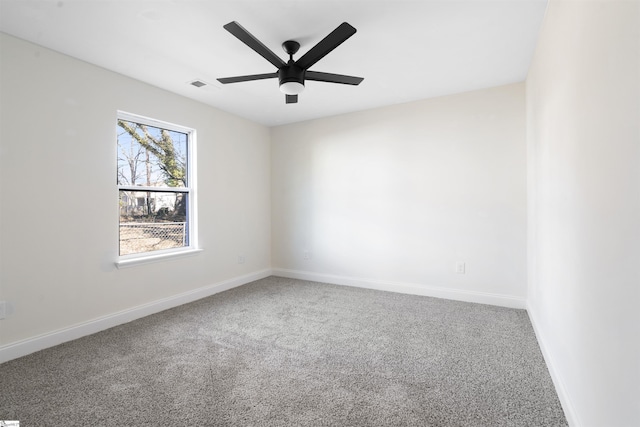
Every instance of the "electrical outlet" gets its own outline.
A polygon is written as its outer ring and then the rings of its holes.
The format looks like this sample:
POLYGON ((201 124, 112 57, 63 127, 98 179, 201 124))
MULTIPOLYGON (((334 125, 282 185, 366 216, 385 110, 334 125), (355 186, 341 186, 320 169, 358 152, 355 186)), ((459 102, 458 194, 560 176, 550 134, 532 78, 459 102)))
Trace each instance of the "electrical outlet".
POLYGON ((7 315, 7 305, 6 301, 0 301, 0 319, 5 319, 7 315))
POLYGON ((459 274, 465 274, 466 269, 465 266, 465 262, 461 261, 458 261, 456 264, 456 273, 459 274))
POLYGON ((305 260, 309 260, 311 257, 310 252, 308 250, 304 250, 303 253, 303 259, 305 260))
POLYGON ((245 256, 243 255, 238 255, 238 264, 244 264, 245 262, 245 256))

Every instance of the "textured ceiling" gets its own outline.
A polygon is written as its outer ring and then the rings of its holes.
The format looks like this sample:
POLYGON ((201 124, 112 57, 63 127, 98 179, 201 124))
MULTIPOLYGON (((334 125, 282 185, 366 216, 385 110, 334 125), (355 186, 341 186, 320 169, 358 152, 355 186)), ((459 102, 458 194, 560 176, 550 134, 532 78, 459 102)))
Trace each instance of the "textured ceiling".
POLYGON ((1 31, 267 125, 271 126, 523 81, 527 73, 546 6, 546 0, 515 0, 375 1, 347 0, 335 1, 301 0, 204 1, 174 0, 157 1, 91 0, 58 1, 0 0, 0 27, 1 31), (345 20, 357 29, 357 33, 311 68, 312 70, 365 77, 359 87, 309 81, 297 104, 286 105, 276 79, 221 85, 215 78, 277 71, 272 65, 221 27, 231 21, 237 21, 283 59, 288 59, 281 47, 283 40, 294 39, 301 43, 298 58, 345 20), (209 83, 205 87, 197 88, 189 84, 193 79, 209 83))

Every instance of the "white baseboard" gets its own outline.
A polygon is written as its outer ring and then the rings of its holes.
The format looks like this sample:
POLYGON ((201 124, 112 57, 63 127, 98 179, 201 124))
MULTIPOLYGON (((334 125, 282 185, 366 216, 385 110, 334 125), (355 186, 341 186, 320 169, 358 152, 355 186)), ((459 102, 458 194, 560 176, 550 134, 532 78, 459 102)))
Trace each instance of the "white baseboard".
POLYGON ((114 327, 158 312, 178 306, 273 275, 290 278, 372 289, 470 302, 494 305, 513 308, 527 309, 531 322, 569 425, 573 427, 581 426, 572 405, 563 382, 558 373, 543 336, 538 326, 537 316, 532 308, 526 304, 526 299, 512 296, 397 282, 385 282, 367 279, 275 268, 260 271, 226 280, 207 286, 128 309, 65 328, 20 341, 8 344, 0 347, 0 364, 41 350, 114 327))
POLYGON ((271 273, 276 276, 342 285, 424 296, 434 297, 469 302, 500 306, 512 308, 526 309, 526 299, 507 295, 496 294, 422 285, 409 283, 389 282, 385 282, 369 279, 323 274, 303 271, 274 268, 271 273))
POLYGON ((549 372, 568 423, 570 427, 579 427, 583 425, 579 421, 576 413, 570 399, 562 378, 559 373, 557 367, 546 343, 546 340, 539 326, 538 316, 532 306, 528 303, 527 311, 539 345, 549 372))
POLYGON ((24 356, 34 352, 104 330, 165 310, 185 304, 272 275, 270 268, 260 271, 226 280, 207 286, 128 309, 65 328, 20 341, 8 344, 0 347, 0 363, 24 356))
POLYGON ((65 328, 20 341, 8 344, 0 347, 0 363, 8 361, 47 348, 91 334, 150 315, 155 313, 200 299, 241 285, 273 275, 291 278, 394 292, 434 297, 515 308, 526 308, 525 299, 506 295, 477 292, 407 283, 391 282, 385 282, 368 279, 348 277, 285 269, 266 269, 257 272, 223 281, 204 287, 104 316, 65 328))

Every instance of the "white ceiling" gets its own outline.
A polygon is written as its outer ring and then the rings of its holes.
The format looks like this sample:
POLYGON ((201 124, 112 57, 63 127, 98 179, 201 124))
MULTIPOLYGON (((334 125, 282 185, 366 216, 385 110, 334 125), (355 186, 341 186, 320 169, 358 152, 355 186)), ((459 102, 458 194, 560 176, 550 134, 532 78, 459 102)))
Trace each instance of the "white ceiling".
POLYGON ((546 0, 444 0, 438 1, 376 0, 253 0, 249 1, 139 0, 0 0, 0 30, 4 32, 269 126, 277 125, 523 81, 527 73, 546 6, 546 0), (358 32, 310 69, 317 71, 365 77, 359 87, 309 81, 297 104, 286 105, 276 79, 221 85, 215 78, 277 71, 272 65, 225 30, 223 24, 236 21, 284 59, 288 58, 280 46, 284 40, 295 39, 302 45, 296 59, 344 21, 354 26, 358 32), (197 88, 189 84, 193 79, 208 82, 208 86, 197 88))

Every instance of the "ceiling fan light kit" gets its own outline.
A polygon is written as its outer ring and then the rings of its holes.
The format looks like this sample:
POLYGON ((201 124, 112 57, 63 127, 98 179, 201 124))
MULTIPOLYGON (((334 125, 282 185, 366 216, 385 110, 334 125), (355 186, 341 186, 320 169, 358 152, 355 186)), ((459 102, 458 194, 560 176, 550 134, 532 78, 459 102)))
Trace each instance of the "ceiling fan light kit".
POLYGON ((354 85, 358 85, 364 78, 322 72, 308 71, 308 69, 355 33, 356 29, 349 24, 344 22, 295 62, 292 57, 300 49, 300 44, 292 40, 285 41, 282 45, 283 49, 290 56, 287 63, 236 22, 234 21, 222 26, 228 31, 276 67, 278 71, 273 73, 259 74, 216 79, 221 83, 225 84, 265 79, 278 77, 281 92, 285 94, 285 100, 286 104, 297 103, 299 94, 305 90, 305 80, 354 85))
POLYGON ((280 82, 280 91, 285 94, 290 95, 297 95, 303 92, 305 87, 304 84, 297 81, 291 81, 287 82, 280 82))

